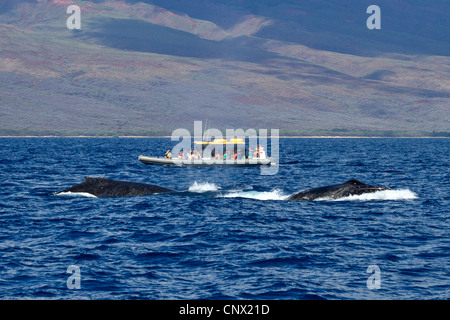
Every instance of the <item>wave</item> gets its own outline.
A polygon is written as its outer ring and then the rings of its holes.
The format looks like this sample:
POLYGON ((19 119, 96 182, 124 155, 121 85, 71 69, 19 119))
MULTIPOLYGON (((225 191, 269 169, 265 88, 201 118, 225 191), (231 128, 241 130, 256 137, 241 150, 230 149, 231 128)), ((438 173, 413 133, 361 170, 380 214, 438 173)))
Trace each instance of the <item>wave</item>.
POLYGON ((196 180, 193 185, 189 187, 188 191, 193 192, 199 193, 210 192, 214 192, 219 190, 221 188, 216 185, 217 184, 205 182, 201 183, 197 183, 196 180))
POLYGON ((408 189, 400 189, 396 190, 384 190, 371 193, 367 193, 359 195, 353 195, 337 199, 333 199, 325 197, 316 199, 315 201, 359 201, 382 200, 412 200, 418 198, 417 194, 413 192, 408 189))
POLYGON ((54 195, 59 196, 66 196, 77 197, 81 197, 98 198, 94 195, 86 192, 73 192, 67 191, 69 192, 63 192, 57 193, 54 195))
POLYGON ((259 192, 261 191, 239 191, 233 192, 226 194, 221 195, 220 197, 229 198, 245 198, 261 200, 285 200, 290 195, 286 195, 281 191, 277 189, 271 191, 259 192))

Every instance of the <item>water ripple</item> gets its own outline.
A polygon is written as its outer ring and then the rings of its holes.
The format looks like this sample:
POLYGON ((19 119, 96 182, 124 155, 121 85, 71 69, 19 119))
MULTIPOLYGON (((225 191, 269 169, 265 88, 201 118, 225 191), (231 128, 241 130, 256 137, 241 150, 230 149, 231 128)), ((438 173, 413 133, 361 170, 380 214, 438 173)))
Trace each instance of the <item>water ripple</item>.
POLYGON ((448 139, 280 139, 281 165, 276 176, 260 176, 258 168, 172 168, 141 165, 136 157, 146 150, 164 150, 171 139, 69 139, 0 139, 0 223, 0 298, 7 299, 405 299, 450 299, 450 275, 448 269, 450 246, 448 208, 450 204, 450 177, 448 157, 450 146, 448 139), (59 197, 53 193, 83 181, 85 175, 105 176, 112 179, 151 183, 180 191, 176 194, 165 194, 115 199, 111 198, 59 197), (285 200, 286 196, 302 189, 343 182, 352 179, 394 188, 388 195, 335 201, 298 202, 285 200), (69 290, 66 284, 69 265, 78 265, 81 271, 81 290, 69 290), (376 264, 381 270, 381 290, 369 290, 367 267, 376 264))

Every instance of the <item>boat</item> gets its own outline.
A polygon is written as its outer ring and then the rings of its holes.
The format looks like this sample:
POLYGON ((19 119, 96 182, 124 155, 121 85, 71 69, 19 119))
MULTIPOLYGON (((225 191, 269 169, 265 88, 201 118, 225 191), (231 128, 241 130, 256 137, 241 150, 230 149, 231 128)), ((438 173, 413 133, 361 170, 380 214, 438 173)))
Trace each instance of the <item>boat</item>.
POLYGON ((272 163, 272 158, 258 159, 259 158, 251 159, 245 159, 233 160, 231 159, 227 160, 204 158, 196 160, 189 160, 174 158, 176 159, 170 159, 159 157, 154 157, 150 156, 140 155, 138 159, 141 162, 148 165, 152 165, 187 166, 203 166, 222 165, 245 166, 264 165, 268 165, 272 163))
POLYGON ((253 157, 251 147, 248 152, 245 147, 245 143, 244 139, 232 139, 228 140, 224 139, 215 139, 212 141, 194 141, 195 149, 190 152, 192 156, 188 157, 172 156, 171 158, 140 155, 138 159, 141 162, 148 165, 184 166, 212 166, 219 165, 242 166, 257 166, 274 164, 273 159, 265 156, 265 152, 262 147, 258 157, 253 157), (225 151, 227 157, 225 158, 221 155, 221 151, 225 151), (232 151, 233 155, 230 155, 230 150, 232 151))

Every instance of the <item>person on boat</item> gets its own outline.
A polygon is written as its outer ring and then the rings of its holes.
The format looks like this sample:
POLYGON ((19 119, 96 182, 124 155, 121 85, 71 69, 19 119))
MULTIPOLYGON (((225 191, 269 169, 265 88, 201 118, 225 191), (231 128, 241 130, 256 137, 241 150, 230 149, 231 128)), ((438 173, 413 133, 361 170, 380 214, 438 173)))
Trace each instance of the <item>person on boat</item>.
POLYGON ((263 146, 260 146, 259 152, 259 156, 261 159, 265 159, 266 157, 266 155, 265 150, 263 146))
POLYGON ((248 157, 248 159, 252 159, 253 157, 253 149, 251 148, 249 148, 248 157))
POLYGON ((165 154, 165 158, 167 159, 171 159, 172 157, 172 155, 170 149, 168 149, 165 154))

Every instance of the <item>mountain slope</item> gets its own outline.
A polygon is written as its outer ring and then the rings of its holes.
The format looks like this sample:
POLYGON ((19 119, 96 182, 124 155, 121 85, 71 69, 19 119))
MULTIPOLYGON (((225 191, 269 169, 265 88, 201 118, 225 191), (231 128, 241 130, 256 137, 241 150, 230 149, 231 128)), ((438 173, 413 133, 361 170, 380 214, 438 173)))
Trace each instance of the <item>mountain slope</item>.
POLYGON ((0 6, 0 135, 43 134, 66 135, 146 135, 170 135, 175 128, 192 129, 194 119, 207 121, 215 128, 278 128, 283 134, 398 135, 421 135, 436 132, 449 132, 450 64, 449 30, 439 28, 447 23, 450 12, 448 4, 440 0, 441 11, 423 1, 378 1, 382 11, 382 29, 369 31, 365 26, 367 4, 363 1, 293 1, 191 1, 189 5, 182 1, 117 1, 23 0, 0 6), (82 8, 82 29, 70 31, 65 27, 67 6, 75 3, 82 8), (419 28, 412 19, 423 19, 419 28))

